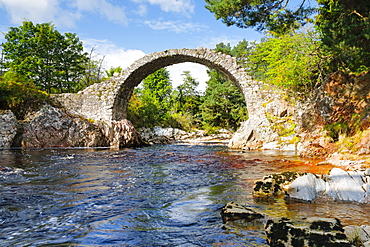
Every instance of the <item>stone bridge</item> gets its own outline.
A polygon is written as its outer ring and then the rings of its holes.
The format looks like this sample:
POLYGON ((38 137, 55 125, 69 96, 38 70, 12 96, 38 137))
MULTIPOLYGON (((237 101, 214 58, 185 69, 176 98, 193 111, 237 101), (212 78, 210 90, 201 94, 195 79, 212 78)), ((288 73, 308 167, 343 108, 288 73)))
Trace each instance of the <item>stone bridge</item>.
MULTIPOLYGON (((261 98, 264 98, 266 103, 271 97, 264 97, 270 93, 263 93, 263 87, 261 83, 253 80, 246 72, 244 68, 240 66, 235 58, 228 55, 205 48, 200 47, 196 49, 174 49, 151 53, 136 61, 132 65, 125 69, 123 73, 108 80, 103 82, 94 84, 84 90, 74 94, 65 94, 55 96, 69 112, 82 116, 95 122, 104 122, 110 127, 114 121, 119 121, 126 118, 128 103, 135 87, 139 85, 147 76, 161 68, 171 65, 186 62, 192 62, 201 64, 221 72, 237 86, 244 96, 249 115, 258 117, 257 124, 262 126, 268 124, 267 120, 261 112, 261 98)), ((271 134, 269 129, 267 132, 271 134)))
POLYGON ((68 110, 92 120, 103 121, 109 124, 113 120, 120 120, 126 118, 128 102, 133 92, 134 88, 140 84, 147 76, 161 68, 171 65, 186 62, 192 62, 202 64, 210 68, 218 70, 228 77, 246 96, 251 88, 251 84, 255 84, 242 67, 238 65, 235 58, 225 54, 204 48, 198 48, 196 49, 174 49, 151 53, 136 61, 132 65, 125 69, 123 73, 108 80, 100 83, 95 84, 76 94, 66 94, 62 96, 65 105, 68 110))

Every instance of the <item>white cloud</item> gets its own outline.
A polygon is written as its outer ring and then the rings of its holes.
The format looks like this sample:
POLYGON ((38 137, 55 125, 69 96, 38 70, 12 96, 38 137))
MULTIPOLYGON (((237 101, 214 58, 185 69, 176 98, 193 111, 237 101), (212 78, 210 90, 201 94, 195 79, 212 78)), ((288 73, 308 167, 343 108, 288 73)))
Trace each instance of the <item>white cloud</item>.
POLYGON ((206 88, 206 83, 209 79, 209 77, 207 73, 207 67, 203 65, 195 63, 187 62, 186 63, 182 63, 173 65, 167 67, 168 72, 169 70, 171 81, 172 79, 172 84, 174 88, 183 83, 183 79, 182 75, 184 71, 190 71, 190 75, 197 81, 199 82, 199 85, 198 90, 204 92, 206 88))
POLYGON ((124 8, 110 3, 106 0, 70 0, 66 1, 58 0, 0 0, 0 8, 4 8, 9 14, 11 19, 11 23, 16 24, 21 24, 26 19, 37 23, 44 22, 52 22, 58 26, 71 27, 75 26, 75 22, 87 13, 98 13, 109 20, 117 23, 127 25, 127 19, 124 8))
POLYGON ((135 61, 140 58, 146 55, 143 51, 139 50, 125 49, 117 46, 111 42, 107 40, 87 39, 82 40, 86 51, 90 52, 92 48, 94 49, 93 58, 95 60, 104 59, 103 63, 104 69, 108 69, 112 67, 121 67, 124 69, 131 65, 135 61))
POLYGON ((147 6, 143 4, 140 4, 137 9, 136 11, 133 11, 140 16, 145 16, 147 14, 148 10, 147 11, 147 6))
POLYGON ((164 30, 173 32, 178 33, 195 32, 199 32, 204 30, 209 27, 208 26, 203 24, 199 24, 190 22, 174 21, 173 21, 151 20, 153 21, 144 21, 144 24, 150 27, 151 29, 156 30, 164 30))
POLYGON ((0 6, 6 9, 11 18, 11 22, 15 24, 19 24, 26 19, 24 18, 37 22, 45 22, 52 20, 58 12, 58 1, 56 0, 0 0, 0 6))
POLYGON ((126 16, 124 7, 118 6, 119 5, 114 5, 110 3, 106 0, 76 0, 78 1, 72 3, 71 6, 76 6, 78 11, 82 12, 86 11, 87 12, 93 12, 98 13, 109 20, 117 23, 127 25, 128 21, 126 16))
POLYGON ((192 2, 192 0, 132 0, 133 2, 142 3, 149 3, 153 5, 159 5, 162 11, 167 12, 172 12, 179 13, 186 16, 189 16, 194 13, 194 10, 195 6, 192 2))

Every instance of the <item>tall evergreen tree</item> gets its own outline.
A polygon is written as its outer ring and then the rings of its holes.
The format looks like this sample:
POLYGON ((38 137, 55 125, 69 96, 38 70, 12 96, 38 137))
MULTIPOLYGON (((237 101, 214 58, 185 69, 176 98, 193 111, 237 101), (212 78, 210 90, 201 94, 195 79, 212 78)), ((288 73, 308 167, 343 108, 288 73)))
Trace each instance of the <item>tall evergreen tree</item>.
POLYGON ((209 129, 219 127, 236 130, 240 122, 247 119, 247 112, 243 95, 235 85, 223 75, 219 72, 215 70, 209 70, 208 73, 210 78, 207 82, 207 87, 203 101, 200 107, 204 126, 209 129))

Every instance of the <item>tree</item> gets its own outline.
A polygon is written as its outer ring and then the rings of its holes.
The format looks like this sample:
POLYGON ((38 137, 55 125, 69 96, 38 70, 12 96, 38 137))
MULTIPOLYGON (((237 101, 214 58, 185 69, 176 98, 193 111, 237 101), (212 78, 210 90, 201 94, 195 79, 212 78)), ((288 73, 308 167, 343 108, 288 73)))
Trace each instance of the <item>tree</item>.
POLYGON ((236 25, 237 27, 244 28, 254 27, 259 31, 272 31, 278 34, 283 34, 288 32, 293 29, 296 29, 311 21, 310 17, 316 10, 316 8, 310 6, 305 0, 301 0, 301 3, 297 6, 289 0, 204 0, 207 3, 206 8, 215 14, 216 19, 221 19, 227 26, 236 25))
POLYGON ((359 0, 355 1, 347 0, 338 0, 334 1, 326 0, 318 0, 320 5, 319 12, 316 22, 317 28, 320 33, 324 51, 331 57, 331 71, 336 70, 339 68, 357 72, 369 70, 370 66, 370 9, 370 5, 368 0, 359 0))
POLYGON ((247 119, 247 112, 244 98, 242 94, 236 86, 231 81, 226 79, 221 73, 215 70, 209 70, 208 73, 210 78, 207 82, 207 87, 203 101, 200 107, 203 122, 205 129, 220 128, 226 128, 235 130, 239 125, 240 122, 247 119))
MULTIPOLYGON (((215 70, 209 70, 208 74, 210 78, 207 82, 207 89, 203 98, 203 102, 199 108, 201 112, 203 124, 206 129, 223 128, 236 129, 239 125, 240 122, 246 120, 248 117, 244 96, 243 95, 234 83, 229 80, 221 73, 215 70)), ((245 61, 253 49, 255 43, 250 43, 246 40, 242 40, 237 45, 233 47, 229 44, 220 43, 216 45, 215 51, 224 53, 232 56, 236 58, 239 64, 246 66, 245 61)))
POLYGON ((130 100, 128 110, 128 119, 131 120, 136 127, 153 127, 157 125, 164 125, 169 116, 170 106, 170 100, 172 91, 172 87, 168 71, 164 68, 162 68, 153 73, 143 80, 142 88, 137 88, 134 92, 133 96, 130 100))
POLYGON ((319 80, 325 75, 325 62, 320 57, 319 51, 320 42, 314 32, 294 32, 278 37, 269 37, 262 40, 255 48, 247 60, 247 66, 250 73, 254 78, 280 87, 286 89, 297 97, 297 93, 307 95, 311 93, 319 80))
POLYGON ((198 107, 200 103, 200 95, 197 89, 199 82, 198 82, 191 76, 190 71, 184 71, 182 75, 183 79, 183 83, 178 86, 177 89, 177 95, 175 98, 175 102, 178 106, 178 107, 177 111, 185 113, 190 113, 194 115, 195 115, 198 110, 198 107))
POLYGON ((88 56, 83 50, 83 46, 76 34, 68 33, 63 34, 59 33, 51 23, 46 23, 34 25, 31 21, 24 21, 20 27, 11 27, 9 32, 5 36, 6 42, 2 45, 4 54, 6 60, 5 65, 10 70, 31 80, 41 89, 51 93, 56 93, 73 91, 75 85, 85 73, 84 65, 88 62, 88 56))

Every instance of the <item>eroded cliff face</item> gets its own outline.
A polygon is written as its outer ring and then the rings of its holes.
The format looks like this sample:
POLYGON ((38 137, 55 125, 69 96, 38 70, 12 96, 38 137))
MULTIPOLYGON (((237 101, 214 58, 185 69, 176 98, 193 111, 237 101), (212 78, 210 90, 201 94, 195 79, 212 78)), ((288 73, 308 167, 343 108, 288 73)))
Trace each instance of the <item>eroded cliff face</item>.
POLYGON ((355 158, 360 155, 370 155, 370 72, 355 76, 339 71, 332 74, 327 77, 324 84, 320 87, 312 101, 309 108, 307 108, 301 135, 302 143, 301 141, 300 155, 308 157, 329 157, 334 153, 341 153, 344 159, 349 158, 355 158))
POLYGON ((330 157, 334 154, 343 154, 338 159, 357 159, 358 155, 370 157, 370 73, 364 73, 357 76, 338 71, 329 75, 321 87, 316 91, 311 99, 303 102, 290 99, 287 92, 271 88, 260 88, 254 92, 253 102, 254 106, 253 112, 248 121, 244 122, 241 127, 235 134, 230 142, 229 147, 239 149, 267 149, 296 150, 302 157, 321 158, 330 157))

